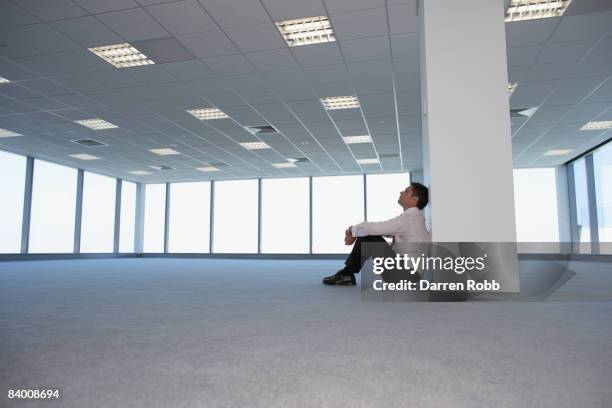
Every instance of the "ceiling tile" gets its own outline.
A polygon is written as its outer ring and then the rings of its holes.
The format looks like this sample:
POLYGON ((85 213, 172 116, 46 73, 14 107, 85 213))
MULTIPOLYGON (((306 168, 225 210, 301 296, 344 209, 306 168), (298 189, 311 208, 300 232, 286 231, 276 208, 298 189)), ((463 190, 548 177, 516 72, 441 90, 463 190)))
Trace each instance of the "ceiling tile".
POLYGON ((96 20, 94 17, 88 16, 74 19, 64 20, 51 23, 52 26, 76 42, 87 48, 122 43, 123 39, 115 34, 105 26, 96 20))
POLYGON ((385 8, 378 8, 376 9, 362 10, 331 15, 331 23, 337 38, 339 41, 375 36, 386 35, 389 33, 388 29, 386 12, 385 8))
POLYGON ((506 32, 506 40, 508 47, 514 47, 536 45, 541 45, 545 43, 555 29, 561 18, 548 18, 546 19, 513 22, 505 24, 506 32))
POLYGON ((561 21, 550 39, 551 42, 563 42, 579 40, 593 39, 597 39, 607 34, 610 30, 610 23, 612 20, 612 11, 607 12, 579 15, 566 15, 561 21))
POLYGON ((263 7, 260 2, 252 1, 246 2, 242 0, 200 0, 200 2, 208 12, 222 28, 230 28, 243 26, 256 25, 270 22, 270 18, 263 7))
POLYGON ((42 1, 38 0, 13 0, 14 3, 41 19, 45 21, 76 17, 86 15, 85 11, 69 0, 46 0, 42 1))
POLYGON ((162 64, 160 66, 170 73, 177 79, 183 81, 210 78, 216 75, 199 60, 193 60, 189 61, 184 61, 162 64))
POLYGON ((102 1, 96 0, 72 0, 88 12, 92 14, 102 13, 107 12, 121 10, 130 8, 134 8, 140 6, 133 0, 106 0, 102 1))
POLYGON ((278 30, 274 24, 262 24, 260 25, 229 29, 225 31, 229 37, 243 53, 247 53, 280 48, 285 48, 286 45, 278 30))
POLYGON ((376 59, 390 59, 389 36, 380 36, 378 37, 371 37, 353 40, 343 41, 340 42, 341 49, 347 61, 348 62, 369 60, 376 59))
POLYGON ((168 32, 142 9, 127 10, 97 15, 97 18, 108 27, 123 37, 127 41, 136 41, 164 37, 168 37, 168 32))
POLYGON ((4 2, 0 2, 0 26, 5 28, 17 26, 21 25, 32 24, 39 22, 40 20, 36 17, 19 7, 12 3, 7 1, 2 1, 4 2))
POLYGON ((549 43, 543 47, 541 52, 537 60, 538 64, 558 63, 567 62, 580 61, 594 45, 596 41, 590 40, 586 40, 582 41, 576 41, 561 43, 549 43))
POLYGON ((209 32, 185 35, 177 37, 193 54, 199 58, 208 58, 234 54, 240 53, 237 49, 222 31, 211 31, 209 32))
POLYGON ((298 66, 291 53, 286 49, 278 49, 274 50, 271 50, 248 54, 246 56, 257 70, 261 72, 266 71, 285 69, 297 68, 298 66))
POLYGON ((179 35, 199 32, 219 30, 219 28, 213 20, 208 15, 196 0, 182 1, 152 6, 146 8, 147 11, 173 35, 179 35))
POLYGON ((218 75, 236 75, 254 72, 254 68, 249 63, 242 55, 227 55, 229 56, 224 56, 212 58, 208 58, 203 60, 207 67, 208 67, 218 75))
POLYGON ((419 25, 419 20, 416 14, 416 6, 412 3, 408 3, 406 4, 389 6, 388 11, 390 30, 391 34, 412 33, 417 33, 419 25))
POLYGON ((291 51, 301 66, 305 67, 340 64, 344 62, 337 42, 332 42, 328 43, 295 47, 291 48, 291 51))
POLYGON ((312 0, 308 1, 298 0, 261 0, 267 10, 275 21, 277 21, 307 17, 325 15, 326 13, 323 4, 320 0, 312 0))

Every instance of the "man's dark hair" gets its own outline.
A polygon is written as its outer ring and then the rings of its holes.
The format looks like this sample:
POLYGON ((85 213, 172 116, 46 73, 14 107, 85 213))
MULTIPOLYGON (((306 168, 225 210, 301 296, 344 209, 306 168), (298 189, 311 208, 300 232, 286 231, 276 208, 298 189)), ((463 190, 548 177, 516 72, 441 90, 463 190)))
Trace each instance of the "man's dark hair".
POLYGON ((413 194, 417 196, 418 198, 417 202, 417 206, 419 209, 423 209, 428 203, 428 188, 426 187, 422 184, 417 182, 412 182, 411 185, 413 194))

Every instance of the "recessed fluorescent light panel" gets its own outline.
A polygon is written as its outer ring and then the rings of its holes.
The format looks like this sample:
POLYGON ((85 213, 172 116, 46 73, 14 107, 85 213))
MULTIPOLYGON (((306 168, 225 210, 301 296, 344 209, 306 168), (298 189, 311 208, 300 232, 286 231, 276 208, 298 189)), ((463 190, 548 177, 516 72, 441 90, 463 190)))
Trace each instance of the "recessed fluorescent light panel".
POLYGON ((186 111, 195 117, 200 120, 209 120, 229 118, 229 116, 219 109, 215 108, 204 108, 200 109, 192 109, 186 111))
POLYGON ((203 172, 212 172, 221 171, 217 168, 212 166, 207 166, 205 167, 200 167, 196 169, 203 172))
POLYGON ((85 161, 92 160, 96 160, 100 159, 99 157, 88 154, 72 154, 68 156, 81 160, 87 160, 85 161))
POLYGON ((332 97, 322 98, 321 100, 325 109, 330 110, 359 108, 360 105, 356 96, 339 96, 337 97, 332 97))
POLYGON ((509 82, 508 87, 509 96, 511 96, 514 92, 518 84, 519 83, 510 83, 509 82))
POLYGON ((240 145, 249 150, 266 149, 271 147, 264 142, 247 142, 245 143, 240 143, 240 145))
POLYGON ((544 153, 545 156, 560 156, 568 154, 574 150, 571 149, 552 149, 554 150, 550 150, 544 153))
POLYGON ((530 118, 534 115, 538 108, 537 107, 534 107, 530 108, 515 108, 510 110, 510 113, 511 117, 526 118, 530 118))
POLYGON ((176 155, 180 154, 180 153, 170 148, 160 148, 156 149, 149 149, 149 151, 158 155, 164 156, 167 155, 176 155))
POLYGON ((81 125, 89 128, 95 130, 103 130, 107 129, 118 128, 118 126, 111 123, 103 120, 101 119, 86 119, 84 120, 75 120, 74 122, 81 125))
POLYGON ((153 165, 148 167, 157 170, 173 170, 173 167, 165 165, 153 165))
POLYGON ((285 163, 273 163, 273 166, 280 169, 281 168, 289 168, 296 167, 293 163, 289 162, 285 163))
POLYGON ((8 83, 11 82, 11 81, 5 78, 1 77, 0 78, 0 84, 8 83))
POLYGON ((511 0, 510 4, 506 12, 505 21, 507 22, 531 20, 538 19, 556 17, 562 16, 571 3, 572 0, 511 0))
POLYGON ((580 130, 599 130, 612 129, 612 121, 592 121, 594 122, 589 122, 583 126, 580 130))
POLYGON ((129 171, 128 173, 136 175, 150 175, 151 173, 147 171, 140 170, 137 170, 133 171, 129 171))
POLYGON ((371 143, 372 141, 370 136, 368 135, 363 135, 359 136, 353 136, 343 137, 344 142, 347 144, 367 143, 371 143))
POLYGON ((325 16, 310 17, 276 22, 277 27, 289 47, 293 47, 305 45, 333 42, 336 40, 329 18, 325 16))
POLYGON ((358 158, 357 163, 362 164, 377 164, 379 163, 379 159, 359 159, 358 158))
POLYGON ((0 137, 14 137, 21 136, 23 135, 12 131, 0 128, 0 137))
POLYGON ((154 64, 154 62, 130 44, 128 43, 119 44, 90 48, 88 49, 90 51, 109 63, 118 68, 123 68, 154 64))

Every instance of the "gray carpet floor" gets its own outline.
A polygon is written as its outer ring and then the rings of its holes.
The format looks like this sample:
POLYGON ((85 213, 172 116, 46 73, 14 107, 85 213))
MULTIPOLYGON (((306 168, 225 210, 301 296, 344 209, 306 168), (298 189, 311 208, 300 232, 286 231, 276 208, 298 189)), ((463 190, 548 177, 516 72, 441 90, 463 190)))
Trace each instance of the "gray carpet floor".
POLYGON ((612 288, 611 263, 574 263, 577 275, 556 294, 558 300, 541 302, 402 303, 398 302, 362 302, 358 287, 328 287, 320 284, 321 277, 338 269, 340 261, 180 259, 111 259, 99 260, 0 262, 0 407, 63 407, 67 408, 132 407, 534 407, 611 407, 612 403, 612 301, 563 301, 563 293, 588 295, 591 290, 605 293, 612 288), (52 402, 9 401, 6 397, 8 388, 63 386, 63 400, 52 402))

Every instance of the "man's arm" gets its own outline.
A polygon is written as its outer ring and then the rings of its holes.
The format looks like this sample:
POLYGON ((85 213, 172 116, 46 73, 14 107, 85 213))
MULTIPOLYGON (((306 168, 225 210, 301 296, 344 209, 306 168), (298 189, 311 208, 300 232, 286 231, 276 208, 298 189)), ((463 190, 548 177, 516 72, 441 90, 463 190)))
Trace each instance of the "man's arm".
POLYGON ((407 214, 403 212, 403 214, 385 221, 379 222, 363 222, 351 227, 351 235, 354 237, 359 237, 369 235, 393 236, 400 232, 406 228, 406 221, 407 214))

